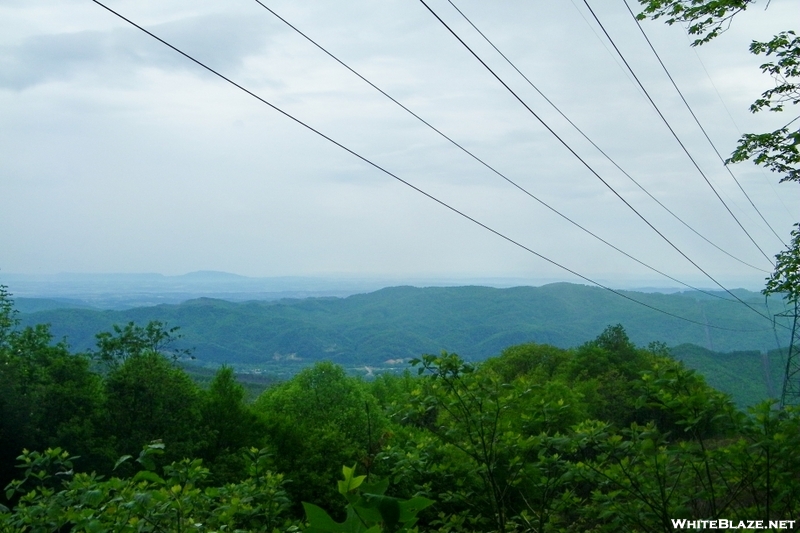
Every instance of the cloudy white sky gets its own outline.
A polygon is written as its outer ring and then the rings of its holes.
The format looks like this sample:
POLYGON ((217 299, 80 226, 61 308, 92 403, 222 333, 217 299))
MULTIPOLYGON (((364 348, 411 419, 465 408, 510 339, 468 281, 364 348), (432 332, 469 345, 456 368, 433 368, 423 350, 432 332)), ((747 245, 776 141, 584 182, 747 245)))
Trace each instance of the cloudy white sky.
MULTIPOLYGON (((19 273, 94 272, 158 272, 172 275, 198 270, 221 270, 250 276, 337 275, 419 278, 504 277, 575 281, 581 280, 500 239, 359 160, 183 58, 88 0, 3 0, 0 11, 0 270, 19 273)), ((404 179, 528 247, 587 276, 616 286, 675 285, 584 234, 474 161, 319 51, 252 0, 108 0, 109 6, 271 102, 404 179)), ((500 85, 417 0, 298 2, 267 0, 268 5, 381 88, 533 194, 625 251, 681 280, 706 287, 713 285, 632 213, 500 85)), ((587 134, 656 197, 701 233, 737 257, 765 271, 771 266, 730 217, 615 58, 581 0, 488 2, 453 0, 518 67, 587 134)), ((751 39, 767 39, 797 17, 795 1, 775 0, 738 16, 729 32, 695 52, 682 29, 648 21, 643 25, 723 156, 731 151, 740 132, 762 131, 782 125, 783 116, 747 113, 747 105, 773 83, 758 71, 759 59, 746 52, 751 39)), ((642 214, 707 271, 729 285, 758 288, 766 274, 720 254, 669 216, 585 141, 478 36, 445 0, 431 0, 431 5, 524 100, 642 214)), ((729 206, 770 257, 783 247, 750 206, 702 136, 644 42, 621 0, 596 2, 592 6, 637 73, 729 206)), ((746 164, 732 169, 757 206, 784 239, 800 216, 798 189, 746 164)))

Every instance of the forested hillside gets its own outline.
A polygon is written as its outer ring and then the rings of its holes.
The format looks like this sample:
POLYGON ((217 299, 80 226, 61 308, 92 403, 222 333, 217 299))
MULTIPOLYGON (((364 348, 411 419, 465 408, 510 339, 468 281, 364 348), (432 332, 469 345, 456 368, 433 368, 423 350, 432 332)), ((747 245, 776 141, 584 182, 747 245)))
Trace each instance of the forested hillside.
MULTIPOLYGON (((387 362, 445 350, 457 352, 467 360, 481 360, 496 354, 509 345, 527 342, 545 343, 564 348, 575 346, 594 338, 609 324, 623 323, 633 342, 641 346, 657 340, 672 346, 690 343, 718 352, 753 350, 761 352, 776 349, 776 337, 770 322, 742 305, 695 292, 670 294, 625 292, 629 297, 709 326, 682 321, 651 310, 599 288, 562 283, 536 287, 498 289, 483 287, 423 288, 397 287, 344 298, 315 298, 269 302, 232 303, 220 300, 198 299, 179 304, 114 311, 78 309, 51 310, 21 315, 23 324, 49 323, 56 338, 66 337, 73 350, 86 350, 94 345, 94 334, 118 324, 156 320, 181 327, 185 347, 192 347, 199 362, 241 364, 277 372, 287 365, 305 365, 321 359, 331 360, 347 366, 387 367, 387 362)), ((768 310, 761 295, 739 290, 739 296, 765 315, 777 312, 780 301, 774 298, 768 310)), ((776 334, 785 347, 788 334, 780 327, 776 334)))
POLYGON ((685 344, 669 348, 670 356, 683 362, 687 368, 691 368, 703 376, 711 386, 732 396, 733 400, 742 408, 754 405, 767 399, 780 397, 783 383, 786 362, 787 350, 772 350, 768 352, 748 351, 737 351, 724 353, 714 352, 695 345, 685 344))

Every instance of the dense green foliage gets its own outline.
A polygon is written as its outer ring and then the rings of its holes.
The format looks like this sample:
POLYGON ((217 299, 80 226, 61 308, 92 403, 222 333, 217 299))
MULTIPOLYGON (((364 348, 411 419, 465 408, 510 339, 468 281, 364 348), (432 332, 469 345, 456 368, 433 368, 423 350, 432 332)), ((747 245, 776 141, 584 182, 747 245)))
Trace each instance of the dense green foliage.
POLYGON ((361 381, 347 376, 341 367, 328 362, 323 362, 301 372, 290 381, 265 391, 253 406, 266 422, 276 467, 294 482, 288 489, 298 501, 334 500, 336 492, 331 483, 325 482, 335 476, 343 464, 358 460, 368 468, 379 448, 381 437, 387 425, 387 420, 361 381))
POLYGON ((607 327, 599 336, 572 350, 534 343, 513 345, 482 364, 470 364, 451 352, 415 358, 416 374, 385 374, 369 382, 347 375, 340 366, 324 361, 269 389, 251 404, 230 368, 222 367, 204 389, 190 379, 162 344, 148 344, 147 339, 173 335, 163 324, 121 327, 99 335, 94 357, 70 353, 63 343, 53 343, 47 326, 20 328, 4 291, 0 301, 0 481, 7 489, 0 504, 0 532, 236 531, 493 532, 674 531, 672 519, 792 520, 800 509, 800 413, 762 404, 743 414, 727 396, 708 386, 702 377, 668 356, 662 343, 639 349, 620 325, 607 327), (114 347, 115 361, 103 354, 104 347, 114 347))
MULTIPOLYGON (((109 330, 114 324, 159 322, 182 325, 182 347, 192 347, 199 363, 246 365, 286 377, 317 360, 330 360, 349 368, 366 365, 380 369, 398 365, 387 361, 407 360, 423 353, 437 353, 442 350, 455 351, 471 362, 485 359, 516 343, 535 342, 566 348, 576 346, 597 337, 609 323, 623 323, 632 341, 643 346, 655 338, 672 346, 689 343, 720 351, 776 349, 776 340, 770 323, 742 305, 694 292, 672 294, 628 293, 632 298, 690 319, 735 330, 739 332, 700 326, 665 316, 598 288, 563 283, 544 286, 497 289, 482 287, 421 288, 399 287, 349 297, 238 303, 207 299, 192 300, 179 305, 168 305, 119 311, 64 309, 22 315, 23 324, 49 323, 56 338, 67 337, 75 351, 93 350, 96 332, 109 330)), ((782 310, 778 301, 770 302, 772 310, 765 307, 763 295, 739 290, 737 295, 768 316, 782 310)), ((781 328, 777 329, 783 346, 787 345, 788 334, 781 328)))
POLYGON ((355 476, 355 467, 344 466, 342 470, 344 479, 337 483, 338 492, 347 499, 346 516, 342 523, 335 522, 326 511, 313 504, 307 503, 303 504, 308 520, 308 527, 304 530, 309 533, 376 533, 382 531, 405 533, 416 530, 414 526, 418 519, 417 513, 433 504, 432 500, 419 496, 406 500, 384 495, 388 487, 388 480, 371 484, 365 481, 369 476, 355 476))
MULTIPOLYGON (((106 480, 98 475, 72 472, 75 458, 57 448, 42 453, 25 451, 20 457, 24 471, 24 477, 9 484, 8 495, 20 495, 13 513, 0 514, 0 532, 32 532, 67 531, 130 533, 134 532, 239 531, 296 531, 286 513, 288 502, 283 487, 285 483, 282 476, 265 469, 266 455, 254 449, 242 454, 247 463, 247 473, 240 481, 219 486, 208 486, 209 470, 203 467, 200 460, 182 460, 157 469, 154 459, 163 451, 163 444, 146 445, 136 461, 141 469, 132 477, 112 477, 106 480)), ((118 460, 118 466, 130 462, 130 455, 118 460)))

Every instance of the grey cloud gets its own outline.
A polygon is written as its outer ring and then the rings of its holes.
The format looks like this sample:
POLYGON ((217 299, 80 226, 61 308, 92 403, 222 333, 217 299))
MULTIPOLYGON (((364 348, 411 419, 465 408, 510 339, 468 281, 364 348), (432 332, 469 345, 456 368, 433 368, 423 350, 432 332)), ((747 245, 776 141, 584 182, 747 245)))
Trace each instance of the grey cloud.
POLYGON ((98 32, 81 32, 69 34, 38 36, 30 38, 20 45, 13 47, 7 46, 0 49, 0 86, 16 90, 21 90, 46 81, 67 77, 82 65, 86 68, 104 57, 104 47, 97 46, 103 35, 98 32))
MULTIPOLYGON (((122 28, 106 32, 90 31, 32 36, 18 45, 0 47, 0 87, 20 91, 49 81, 69 79, 78 74, 90 71, 96 74, 119 74, 134 67, 155 67, 173 72, 177 69, 196 70, 194 66, 183 57, 135 29, 122 28)), ((266 21, 240 15, 205 15, 157 25, 148 29, 213 67, 230 72, 240 67, 247 56, 261 52, 275 31, 266 21)))
MULTIPOLYGON (((551 275, 550 268, 457 217, 224 84, 169 49, 84 0, 0 1, 0 197, 10 199, 0 214, 0 226, 20 229, 0 233, 3 268, 12 271, 158 271, 227 270, 254 275, 326 272, 453 272, 551 275), (7 10, 8 2, 25 9, 7 10)), ((514 238, 588 275, 629 279, 639 268, 593 242, 439 138, 277 21, 253 2, 114 0, 114 5, 159 35, 395 173, 514 238)), ((276 11, 408 107, 542 199, 614 243, 673 274, 697 276, 659 240, 497 83, 421 5, 397 0, 332 2, 275 0, 276 11)), ((748 261, 762 261, 690 166, 656 116, 570 2, 463 2, 457 2, 545 94, 638 180, 693 225, 748 261)), ((435 7, 562 137, 704 266, 760 283, 762 273, 753 275, 684 231, 608 163, 513 72, 443 1, 435 7)), ((758 68, 746 50, 757 29, 745 19, 701 54, 743 131, 764 131, 765 117, 748 115, 746 105, 759 90, 758 68)), ((721 149, 729 150, 737 138, 680 28, 649 24, 652 38, 721 149)), ((653 58, 621 4, 609 3, 601 14, 652 91, 681 132, 692 125, 653 58)), ((687 140, 704 168, 720 167, 697 132, 687 131, 687 140)), ((759 182, 768 218, 781 206, 764 181, 759 182)), ((792 12, 793 0, 774 0, 764 18, 792 12)), ((800 202, 785 196, 789 229, 800 202)), ((741 199, 728 178, 729 195, 741 199)))

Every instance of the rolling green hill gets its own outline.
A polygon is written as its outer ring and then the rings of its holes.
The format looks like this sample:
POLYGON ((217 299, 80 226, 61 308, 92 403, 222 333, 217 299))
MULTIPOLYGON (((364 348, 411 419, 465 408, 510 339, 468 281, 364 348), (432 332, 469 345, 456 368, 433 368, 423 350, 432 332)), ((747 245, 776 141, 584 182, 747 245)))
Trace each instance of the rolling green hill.
POLYGON ((750 406, 769 398, 777 399, 781 396, 786 350, 772 350, 768 352, 750 351, 737 351, 724 353, 714 352, 692 344, 683 344, 672 348, 670 352, 674 358, 683 361, 685 365, 704 376, 709 385, 732 396, 735 402, 741 407, 750 406))
MULTIPOLYGON (((82 309, 60 309, 21 314, 23 324, 50 323, 57 338, 66 337, 74 350, 85 350, 94 345, 94 333, 109 329, 112 324, 158 320, 181 327, 186 346, 193 347, 199 362, 236 364, 266 367, 328 359, 347 365, 383 366, 389 361, 445 350, 455 352, 470 360, 479 360, 496 354, 509 345, 532 341, 570 348, 594 338, 609 324, 623 323, 632 341, 640 345, 662 340, 670 346, 691 343, 717 352, 776 349, 776 340, 771 324, 744 306, 693 292, 669 294, 625 292, 627 296, 710 326, 692 324, 658 313, 602 289, 573 284, 561 283, 543 286, 502 289, 479 287, 418 288, 396 287, 343 298, 316 298, 238 303, 202 298, 178 304, 110 311, 82 309), (716 325, 736 331, 715 329, 716 325)), ((740 296, 766 315, 763 296, 742 290, 740 296)), ((787 335, 779 329, 778 336, 785 345, 787 335)))
MULTIPOLYGON (((776 334, 782 346, 788 343, 788 333, 780 328, 773 331, 771 323, 739 303, 733 303, 695 292, 669 294, 625 292, 626 296, 709 326, 693 324, 664 315, 603 290, 580 285, 561 283, 543 286, 500 289, 481 287, 418 288, 395 287, 344 298, 311 298, 237 303, 203 297, 174 305, 162 305, 117 311, 75 308, 73 302, 25 299, 20 304, 22 324, 50 323, 57 339, 66 337, 73 350, 91 350, 96 332, 109 330, 113 324, 159 320, 182 328, 182 347, 193 347, 197 365, 215 366, 225 362, 245 371, 284 379, 316 360, 327 359, 366 373, 405 367, 406 360, 424 353, 455 352, 474 361, 497 355, 508 346, 532 341, 570 348, 595 338, 607 325, 621 323, 634 343, 643 347, 653 340, 667 343, 673 355, 704 375, 711 385, 731 394, 741 407, 780 394, 784 355, 776 349, 776 334)), ((765 315, 779 310, 774 302, 768 310, 761 295, 739 289, 737 295, 765 315)))

